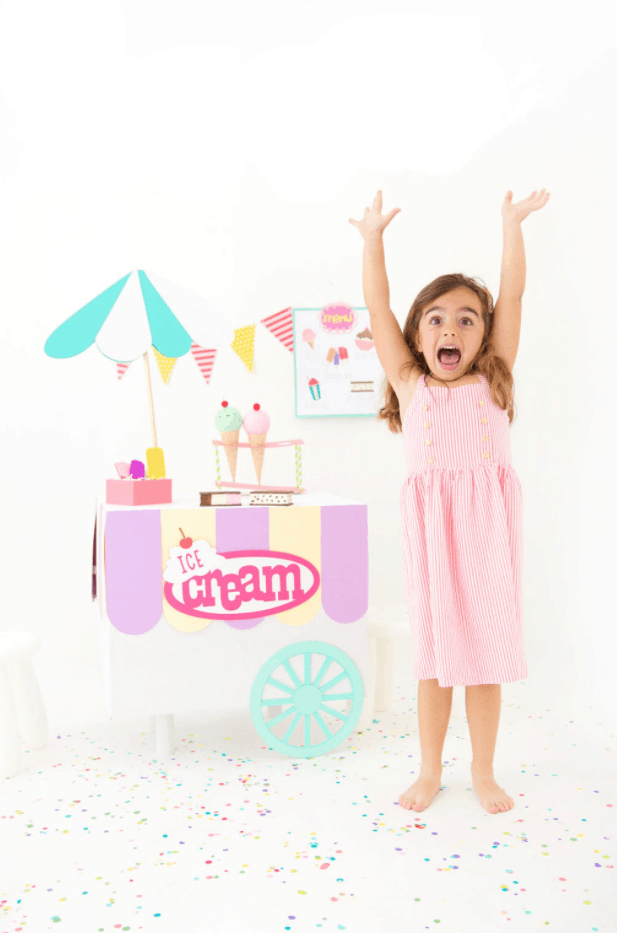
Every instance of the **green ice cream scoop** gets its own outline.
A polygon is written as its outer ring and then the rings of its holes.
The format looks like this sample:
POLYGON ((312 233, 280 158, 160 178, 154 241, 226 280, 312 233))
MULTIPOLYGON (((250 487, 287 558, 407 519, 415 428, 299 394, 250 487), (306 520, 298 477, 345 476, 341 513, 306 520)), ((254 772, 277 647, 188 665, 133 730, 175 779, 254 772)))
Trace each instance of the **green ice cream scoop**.
POLYGON ((231 407, 227 401, 222 401, 222 407, 217 414, 215 421, 216 427, 219 432, 226 432, 238 430, 241 428, 243 421, 242 415, 238 409, 231 407))

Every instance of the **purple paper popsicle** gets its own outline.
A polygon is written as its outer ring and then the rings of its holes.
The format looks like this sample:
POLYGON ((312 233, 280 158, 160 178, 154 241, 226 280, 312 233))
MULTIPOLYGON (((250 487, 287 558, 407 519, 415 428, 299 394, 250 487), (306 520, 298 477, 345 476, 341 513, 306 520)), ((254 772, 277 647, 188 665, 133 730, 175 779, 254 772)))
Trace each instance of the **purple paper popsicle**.
POLYGON ((130 464, 130 476, 134 479, 141 479, 145 478, 145 466, 143 462, 139 460, 132 460, 130 464))

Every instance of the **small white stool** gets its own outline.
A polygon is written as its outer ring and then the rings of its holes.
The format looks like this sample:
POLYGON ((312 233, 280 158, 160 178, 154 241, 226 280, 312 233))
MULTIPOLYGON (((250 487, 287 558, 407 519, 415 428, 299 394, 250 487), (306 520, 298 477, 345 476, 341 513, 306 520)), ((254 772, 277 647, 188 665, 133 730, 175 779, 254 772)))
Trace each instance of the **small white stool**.
POLYGON ((29 633, 13 631, 0 631, 0 778, 12 778, 20 769, 23 763, 21 740, 29 751, 39 748, 47 744, 47 716, 31 658, 40 648, 40 637, 29 633))

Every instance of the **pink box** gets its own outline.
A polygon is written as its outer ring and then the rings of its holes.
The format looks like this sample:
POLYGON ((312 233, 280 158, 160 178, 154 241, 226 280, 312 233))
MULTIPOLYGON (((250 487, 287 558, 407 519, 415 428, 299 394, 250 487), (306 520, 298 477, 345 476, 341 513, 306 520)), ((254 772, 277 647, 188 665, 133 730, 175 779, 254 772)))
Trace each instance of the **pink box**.
POLYGON ((107 504, 128 505, 142 505, 167 504, 172 502, 172 479, 143 479, 139 480, 125 479, 107 479, 106 484, 106 500, 107 504))

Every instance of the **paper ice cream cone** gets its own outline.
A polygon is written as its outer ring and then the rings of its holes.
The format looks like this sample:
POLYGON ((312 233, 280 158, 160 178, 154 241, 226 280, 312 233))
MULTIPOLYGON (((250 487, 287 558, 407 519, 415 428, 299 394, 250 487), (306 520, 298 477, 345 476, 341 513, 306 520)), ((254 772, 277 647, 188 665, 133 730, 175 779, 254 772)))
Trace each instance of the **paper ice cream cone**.
POLYGON ((235 482, 238 451, 237 445, 239 440, 239 429, 232 431, 221 432, 221 440, 223 441, 225 453, 232 477, 232 482, 235 482))
POLYGON ((268 414, 262 410, 259 403, 255 403, 252 409, 245 414, 243 421, 244 428, 248 436, 253 460, 257 476, 258 484, 261 485, 261 476, 263 464, 264 452, 264 447, 260 445, 266 444, 267 433, 271 424, 271 420, 268 414))
POLYGON ((308 342, 310 347, 314 350, 315 342, 314 340, 310 340, 306 342, 308 342))
POLYGON ((261 485, 261 476, 262 472, 265 449, 263 446, 258 446, 266 443, 267 434, 248 434, 249 442, 251 446, 251 452, 257 476, 258 484, 261 485))

